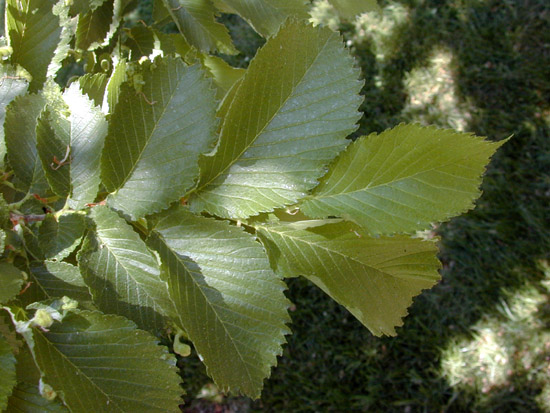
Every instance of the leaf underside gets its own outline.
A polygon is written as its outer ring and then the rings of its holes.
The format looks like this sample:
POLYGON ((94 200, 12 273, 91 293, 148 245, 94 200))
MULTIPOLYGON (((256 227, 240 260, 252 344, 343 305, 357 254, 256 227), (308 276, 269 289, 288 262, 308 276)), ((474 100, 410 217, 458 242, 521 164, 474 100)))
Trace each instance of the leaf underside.
POLYGON ((268 252, 273 268, 283 276, 290 277, 302 275, 318 286, 336 301, 345 307, 375 335, 395 335, 395 327, 403 324, 402 319, 407 313, 407 309, 412 303, 412 298, 417 295, 424 289, 431 288, 439 279, 438 271, 440 264, 436 257, 437 248, 434 242, 420 240, 402 236, 371 238, 355 225, 347 222, 314 226, 305 229, 300 224, 312 224, 311 220, 304 223, 284 224, 258 227, 258 233, 268 252))
POLYGON ((349 146, 332 165, 329 172, 310 196, 299 205, 301 211, 311 218, 324 218, 330 216, 340 216, 359 224, 372 234, 406 233, 428 228, 431 222, 443 221, 471 209, 480 194, 481 177, 490 158, 502 142, 496 143, 486 141, 473 135, 412 124, 414 125, 401 125, 377 135, 373 134, 359 139, 349 146))
POLYGON ((266 44, 256 55, 239 85, 225 114, 217 150, 213 155, 204 156, 200 158, 201 176, 197 190, 190 199, 191 210, 198 212, 204 211, 226 218, 243 218, 294 203, 316 185, 326 166, 349 142, 344 138, 355 129, 359 114, 357 110, 361 101, 359 93, 362 83, 358 79, 359 73, 353 64, 353 60, 344 47, 339 35, 327 29, 292 21, 284 25, 276 36, 268 40, 266 44))
POLYGON ((264 379, 269 376, 271 367, 276 364, 276 356, 281 354, 284 335, 290 332, 285 324, 290 320, 287 313, 288 303, 283 293, 285 286, 281 279, 271 271, 264 249, 251 235, 227 223, 197 216, 183 209, 179 209, 159 221, 148 243, 159 252, 169 281, 171 294, 179 314, 181 323, 207 367, 208 372, 222 391, 241 392, 253 398, 259 397, 264 379))

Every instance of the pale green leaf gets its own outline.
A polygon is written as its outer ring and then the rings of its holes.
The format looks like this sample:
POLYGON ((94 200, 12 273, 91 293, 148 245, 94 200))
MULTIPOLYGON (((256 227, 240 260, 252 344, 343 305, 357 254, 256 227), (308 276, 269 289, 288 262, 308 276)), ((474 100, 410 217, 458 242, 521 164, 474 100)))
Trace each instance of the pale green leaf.
POLYGON ((44 197, 49 191, 49 187, 37 150, 36 128, 38 118, 45 104, 45 100, 41 95, 27 94, 16 98, 8 106, 6 111, 5 130, 5 138, 8 151, 7 158, 15 173, 16 178, 15 185, 24 192, 36 193, 44 197))
POLYGON ((4 252, 4 251, 6 244, 5 245, 6 238, 6 234, 4 230, 0 230, 0 254, 1 256, 4 252))
POLYGON ((308 10, 306 6, 307 2, 303 0, 223 0, 220 2, 224 3, 246 20, 258 33, 265 37, 275 34, 281 25, 287 18, 291 16, 304 19, 308 17, 308 10))
POLYGON ((20 382, 13 390, 12 394, 8 401, 8 412, 13 413, 65 413, 70 411, 57 400, 50 401, 44 398, 40 393, 37 385, 29 384, 30 383, 20 382))
POLYGON ((283 293, 285 286, 281 279, 272 272, 264 249, 251 235, 238 228, 221 221, 200 217, 181 208, 174 211, 157 224, 149 240, 150 245, 159 252, 169 280, 171 296, 176 305, 182 325, 206 366, 208 372, 222 391, 241 392, 253 398, 259 397, 264 379, 269 376, 271 367, 276 364, 276 356, 282 353, 281 345, 285 342, 284 335, 290 333, 285 324, 289 321, 287 310, 289 304, 283 293))
POLYGON ((337 33, 327 29, 292 21, 284 25, 277 35, 269 40, 252 61, 235 94, 224 118, 216 154, 200 157, 201 177, 198 189, 189 202, 193 211, 204 211, 224 217, 243 218, 294 203, 317 185, 318 179, 324 174, 326 165, 349 143, 344 137, 356 129, 355 123, 359 118, 358 108, 361 102, 359 93, 362 83, 358 80, 359 72, 337 33))
POLYGON ((164 0, 164 5, 169 12, 180 31, 191 45, 204 52, 212 52, 217 51, 227 54, 236 54, 238 53, 233 44, 226 27, 215 20, 216 10, 210 0, 164 0))
POLYGON ((78 256, 80 270, 98 308, 105 312, 123 315, 136 322, 140 328, 157 332, 165 327, 165 316, 173 313, 173 305, 168 294, 168 284, 161 279, 159 264, 156 258, 148 249, 137 233, 121 218, 113 211, 106 207, 97 206, 92 209, 92 217, 96 226, 95 231, 90 231, 78 256))
POLYGON ((376 0, 328 0, 332 5, 338 14, 340 16, 346 19, 354 19, 358 15, 366 12, 377 11, 381 11, 376 0))
POLYGON ((436 256, 437 250, 436 243, 402 236, 372 238, 352 223, 342 222, 324 225, 328 221, 321 221, 319 226, 311 225, 317 221, 308 221, 301 223, 259 226, 258 233, 267 250, 273 268, 285 276, 295 276, 302 275, 313 282, 336 301, 345 307, 375 335, 395 335, 395 327, 402 325, 402 319, 407 313, 407 309, 412 303, 412 298, 425 289, 432 287, 440 278, 438 272, 440 265, 436 256))
POLYGON ((65 262, 53 261, 45 261, 42 263, 36 263, 30 266, 31 275, 33 281, 40 289, 43 293, 43 299, 58 298, 67 296, 80 302, 91 301, 91 296, 80 272, 79 268, 74 265, 65 262))
POLYGON ((164 209, 182 196, 194 185, 198 175, 197 157, 210 149, 215 137, 216 128, 214 91, 210 87, 210 82, 206 80, 198 65, 188 67, 178 58, 155 59, 154 65, 147 62, 142 65, 141 70, 144 84, 139 92, 128 84, 122 85, 118 104, 111 118, 102 159, 102 181, 110 194, 107 199, 108 205, 127 214, 134 219, 164 209))
POLYGON ((6 262, 0 262, 0 303, 5 303, 14 298, 20 291, 22 287, 24 281, 24 277, 22 272, 10 263, 6 262))
POLYGON ((6 149, 4 135, 4 124, 6 109, 7 105, 16 97, 23 94, 27 91, 28 85, 27 79, 19 74, 17 69, 6 65, 0 65, 0 168, 4 167, 4 160, 6 153, 6 149))
POLYGON ((34 346, 33 351, 36 362, 44 375, 43 380, 55 389, 71 411, 94 412, 178 412, 181 392, 174 357, 169 354, 166 348, 159 346, 155 338, 148 333, 136 329, 134 323, 119 316, 105 315, 98 312, 75 311, 67 314, 61 322, 55 322, 46 332, 39 329, 33 329, 34 346))
POLYGON ((1 333, 0 336, 0 411, 4 411, 6 408, 8 399, 16 383, 16 371, 15 367, 16 361, 10 345, 1 333))
POLYGON ((63 62, 67 57, 71 49, 71 43, 76 33, 78 18, 70 17, 69 14, 70 7, 67 1, 59 1, 53 5, 53 14, 59 18, 59 23, 62 28, 59 41, 54 51, 54 55, 51 60, 48 66, 47 75, 48 78, 54 78, 59 70, 63 65, 63 62))
POLYGON ((109 78, 105 73, 96 73, 94 74, 87 74, 79 78, 79 83, 82 91, 87 94, 89 98, 93 101, 94 105, 101 107, 102 105, 109 78))
POLYGON ((393 129, 358 139, 338 158, 313 194, 301 203, 300 208, 308 217, 321 218, 329 216, 340 216, 358 223, 371 234, 405 232, 426 229, 431 222, 443 221, 471 209, 480 194, 481 177, 490 158, 502 143, 493 143, 469 134, 416 125, 399 125, 393 129))
POLYGON ((127 75, 126 74, 127 64, 125 59, 124 59, 117 63, 113 70, 108 82, 106 92, 106 105, 104 100, 103 109, 104 113, 112 113, 114 110, 118 102, 120 93, 120 87, 126 80, 127 75))
POLYGON ((216 96, 220 101, 240 78, 241 79, 246 70, 241 68, 235 68, 231 66, 222 59, 220 57, 208 55, 202 55, 202 61, 203 65, 212 77, 217 88, 217 92, 216 96))
POLYGON ((33 77, 30 87, 31 92, 40 90, 46 79, 48 67, 54 56, 61 39, 62 28, 59 17, 54 14, 52 1, 46 0, 6 0, 6 25, 10 40, 10 44, 13 49, 11 60, 12 64, 21 64, 33 77))
POLYGON ((45 258, 56 261, 60 261, 71 253, 79 245, 84 233, 86 226, 85 219, 83 215, 79 213, 70 212, 66 212, 58 216, 48 214, 40 226, 39 231, 38 239, 45 258))

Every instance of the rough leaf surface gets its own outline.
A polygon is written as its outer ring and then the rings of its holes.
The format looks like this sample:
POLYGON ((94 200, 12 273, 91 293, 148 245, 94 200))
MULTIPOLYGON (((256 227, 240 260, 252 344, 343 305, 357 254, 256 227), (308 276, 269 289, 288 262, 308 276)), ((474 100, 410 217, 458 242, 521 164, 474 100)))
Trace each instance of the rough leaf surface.
POLYGON ((106 207, 94 207, 91 215, 95 225, 95 230, 88 233, 78 257, 80 268, 85 281, 89 287, 94 301, 100 310, 125 316, 136 322, 140 328, 157 332, 165 327, 164 315, 172 312, 173 307, 169 297, 167 283, 160 278, 160 269, 157 260, 132 228, 113 211, 106 207))
POLYGON ((362 98, 358 95, 362 84, 358 79, 359 73, 338 34, 328 29, 291 21, 281 28, 278 34, 269 40, 252 61, 235 94, 224 118, 216 154, 200 157, 201 175, 198 189, 189 202, 193 211, 205 211, 226 218, 243 218, 294 203, 316 185, 326 166, 349 142, 344 138, 356 128, 355 123, 359 117, 358 108, 362 98))
POLYGON ((440 278, 438 272, 440 265, 436 257, 437 248, 434 242, 413 239, 406 236, 371 238, 356 226, 346 222, 316 226, 312 226, 312 221, 258 227, 258 233, 268 252, 272 266, 279 273, 285 276, 297 276, 302 275, 313 282, 336 301, 345 307, 375 335, 395 335, 395 327, 402 325, 402 319, 407 313, 407 309, 412 303, 412 298, 425 289, 432 287, 440 278))
POLYGON ((146 332, 136 329, 135 324, 121 316, 105 315, 98 312, 75 311, 67 314, 61 322, 55 322, 46 332, 39 329, 33 329, 34 347, 33 352, 37 363, 44 375, 44 381, 50 385, 62 396, 65 403, 71 411, 94 412, 178 412, 181 391, 175 365, 175 360, 164 347, 159 346, 156 338, 146 332))
POLYGON ((197 216, 181 208, 163 219, 157 224, 149 242, 159 253, 168 276, 171 295, 176 305, 183 327, 206 365, 208 372, 222 391, 241 392, 251 397, 259 397, 263 382, 276 362, 276 356, 282 353, 281 345, 285 342, 284 335, 290 333, 285 324, 290 320, 287 313, 288 302, 283 293, 285 286, 281 279, 273 273, 263 248, 251 235, 227 223, 197 216))
POLYGON ((0 262, 0 304, 3 304, 14 298, 20 291, 22 287, 24 281, 22 272, 10 263, 6 262, 0 262))
POLYGON ((199 173, 197 161, 200 154, 209 150, 214 141, 216 128, 214 91, 204 76, 198 65, 187 67, 179 58, 156 59, 154 66, 147 63, 142 66, 143 86, 139 92, 127 83, 122 85, 118 103, 112 116, 102 158, 102 180, 110 194, 107 199, 108 205, 127 214, 134 219, 159 211, 181 197, 194 185, 199 173))
POLYGON ((67 262, 49 261, 45 261, 42 263, 33 263, 30 268, 33 283, 41 290, 44 299, 59 298, 67 296, 80 302, 89 301, 92 299, 78 267, 67 262))
POLYGON ((300 208, 308 217, 317 218, 339 216, 356 222, 372 234, 388 234, 398 232, 409 232, 426 229, 432 222, 443 221, 471 209, 480 194, 481 177, 490 158, 502 143, 492 143, 470 134, 414 125, 400 125, 379 135, 375 134, 360 138, 347 148, 331 167, 329 172, 312 194, 301 203, 300 208))
POLYGON ((56 261, 60 261, 73 252, 80 243, 86 228, 85 219, 83 215, 79 213, 70 212, 66 212, 56 217, 49 213, 39 228, 38 239, 40 246, 45 258, 56 261))

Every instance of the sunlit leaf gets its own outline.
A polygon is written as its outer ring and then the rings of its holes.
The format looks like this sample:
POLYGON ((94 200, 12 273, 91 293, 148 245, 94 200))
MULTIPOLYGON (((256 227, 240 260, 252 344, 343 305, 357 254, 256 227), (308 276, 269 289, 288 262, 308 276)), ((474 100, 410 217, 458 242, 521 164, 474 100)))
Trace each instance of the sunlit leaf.
POLYGON ((359 118, 358 108, 361 101, 359 93, 362 83, 357 79, 359 74, 339 35, 326 28, 315 27, 299 22, 289 22, 257 53, 241 82, 224 117, 219 144, 215 154, 200 157, 201 176, 198 188, 189 202, 193 211, 205 211, 222 217, 243 218, 296 202, 317 184, 327 165, 349 142, 344 138, 356 128, 355 123, 359 118))
POLYGON ((339 157, 312 195, 302 202, 300 209, 311 218, 322 218, 330 216, 339 216, 354 221, 364 227, 370 234, 405 232, 426 229, 431 222, 443 221, 471 209, 480 194, 481 177, 490 158, 502 143, 493 143, 469 134, 416 125, 401 125, 390 130, 358 139, 339 157))
POLYGON ((405 236, 371 238, 354 224, 344 222, 322 225, 329 221, 319 221, 320 226, 315 226, 316 220, 289 224, 258 226, 259 235, 268 252, 273 268, 284 276, 295 276, 302 275, 313 282, 335 300, 344 306, 375 335, 395 335, 395 327, 402 325, 402 320, 412 302, 412 298, 425 289, 432 287, 439 279, 438 271, 440 264, 436 257, 437 248, 434 242, 413 239, 405 236))

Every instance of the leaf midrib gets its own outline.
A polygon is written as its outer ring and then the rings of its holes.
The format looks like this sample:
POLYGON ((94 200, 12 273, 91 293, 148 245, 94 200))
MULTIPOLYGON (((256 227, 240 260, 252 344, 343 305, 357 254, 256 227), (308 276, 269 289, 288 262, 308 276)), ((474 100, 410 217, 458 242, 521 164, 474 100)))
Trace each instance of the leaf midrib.
MULTIPOLYGON (((202 185, 196 187, 192 192, 197 193, 208 186, 219 177, 225 174, 227 170, 231 168, 255 142, 263 133, 265 129, 269 126, 275 117, 279 114, 281 109, 294 94, 295 90, 299 86, 321 55, 324 50, 335 35, 331 34, 320 49, 319 52, 304 73, 291 89, 288 94, 288 95, 269 119, 256 134, 256 135, 243 149, 238 155, 213 177, 202 185)), ((220 132, 220 141, 222 138, 228 116, 238 96, 239 91, 237 91, 230 104, 220 132)), ((243 77, 238 87, 240 90, 246 78, 248 71, 243 77)), ((217 156, 217 153, 212 156, 217 156)))

